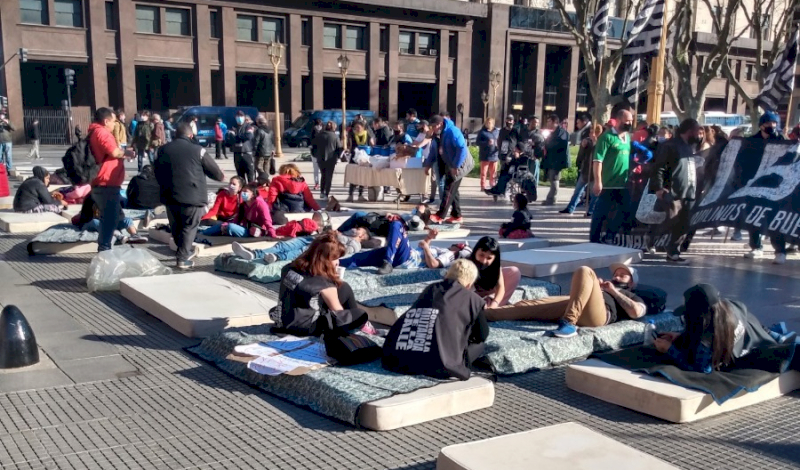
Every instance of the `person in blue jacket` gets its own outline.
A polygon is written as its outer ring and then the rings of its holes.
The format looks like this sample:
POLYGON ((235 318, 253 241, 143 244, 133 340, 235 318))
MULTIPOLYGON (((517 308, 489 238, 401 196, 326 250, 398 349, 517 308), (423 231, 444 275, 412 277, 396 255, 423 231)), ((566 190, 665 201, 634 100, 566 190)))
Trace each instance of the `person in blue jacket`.
POLYGON ((430 127, 434 133, 441 132, 441 138, 436 150, 432 147, 428 158, 424 164, 426 174, 430 175, 430 169, 433 165, 436 154, 440 155, 446 166, 446 171, 444 176, 445 186, 441 204, 437 213, 431 215, 430 221, 435 224, 443 222, 449 223, 464 223, 461 210, 459 188, 463 178, 474 168, 474 162, 468 150, 467 143, 462 132, 454 124, 452 120, 444 118, 438 114, 431 117, 429 121, 430 127), (449 210, 451 216, 444 220, 449 210))

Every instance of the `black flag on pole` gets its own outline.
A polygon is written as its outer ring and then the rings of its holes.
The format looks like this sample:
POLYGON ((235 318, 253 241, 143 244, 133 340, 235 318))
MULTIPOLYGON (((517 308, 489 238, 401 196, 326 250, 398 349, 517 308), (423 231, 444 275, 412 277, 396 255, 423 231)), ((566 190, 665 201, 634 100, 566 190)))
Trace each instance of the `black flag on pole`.
POLYGON ((630 59, 625 68, 620 93, 628 102, 635 106, 638 96, 646 91, 647 82, 645 78, 644 70, 642 70, 642 61, 639 57, 630 59))
POLYGON ((773 65, 761 91, 755 100, 755 104, 766 110, 772 111, 776 111, 781 100, 793 91, 798 49, 798 30, 796 25, 791 34, 789 41, 780 57, 773 65))
POLYGON ((624 51, 624 55, 640 55, 653 53, 657 53, 659 48, 664 18, 664 0, 646 0, 639 13, 628 36, 630 42, 624 51))
POLYGON ((608 34, 610 10, 610 0, 599 0, 594 18, 592 22, 592 34, 595 40, 596 47, 595 56, 598 57, 604 51, 606 39, 608 34))

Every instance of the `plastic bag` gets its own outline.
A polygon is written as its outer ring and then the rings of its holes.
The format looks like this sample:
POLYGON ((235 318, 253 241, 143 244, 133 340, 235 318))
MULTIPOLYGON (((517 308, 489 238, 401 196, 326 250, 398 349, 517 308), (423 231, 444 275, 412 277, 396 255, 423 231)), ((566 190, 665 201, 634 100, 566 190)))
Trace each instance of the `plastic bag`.
POLYGON ((358 148, 354 150, 353 162, 359 165, 368 166, 370 162, 370 158, 366 151, 362 149, 358 148))
POLYGON ((390 157, 372 156, 374 157, 370 157, 370 162, 371 166, 375 169, 386 169, 390 167, 390 157))
POLYGON ((160 261, 146 249, 139 249, 124 245, 102 252, 93 258, 87 271, 87 284, 89 292, 119 290, 120 279, 134 277, 142 277, 172 274, 172 270, 162 265, 160 261))

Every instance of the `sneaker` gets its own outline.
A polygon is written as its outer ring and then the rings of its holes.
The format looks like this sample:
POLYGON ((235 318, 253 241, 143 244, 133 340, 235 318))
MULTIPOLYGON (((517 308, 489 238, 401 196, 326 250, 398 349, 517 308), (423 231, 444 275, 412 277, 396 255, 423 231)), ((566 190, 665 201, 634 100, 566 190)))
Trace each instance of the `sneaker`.
POLYGON ((555 205, 555 202, 549 201, 544 201, 540 204, 543 206, 551 206, 555 205))
POLYGON ((443 219, 436 214, 431 214, 429 221, 432 224, 441 224, 443 221, 443 219))
POLYGON ((680 264, 688 264, 690 260, 683 258, 676 254, 677 255, 667 255, 667 262, 671 263, 680 264))
POLYGON ((313 189, 315 190, 319 190, 319 186, 320 188, 319 184, 315 184, 313 189))
POLYGON ((272 253, 268 253, 266 254, 265 254, 263 259, 266 264, 270 264, 276 262, 278 259, 276 255, 272 253))
POLYGON ((385 275, 390 273, 393 271, 393 267, 391 263, 387 261, 384 261, 383 265, 378 269, 377 273, 380 275, 385 275))
POLYGON ((762 249, 754 249, 749 252, 744 254, 744 257, 750 259, 758 259, 762 258, 764 253, 762 249))
POLYGON ((776 253, 773 262, 773 264, 780 265, 785 264, 787 259, 787 255, 784 253, 776 253))
POLYGON ((450 217, 445 220, 445 223, 450 224, 463 224, 464 219, 462 218, 464 217, 450 217))
POLYGON ((573 214, 573 211, 572 211, 567 208, 564 209, 558 212, 564 214, 573 214))
POLYGON ((550 332, 551 335, 560 338, 567 338, 572 337, 577 335, 577 326, 570 323, 564 320, 561 320, 557 329, 550 332))
POLYGON ((232 242, 232 251, 238 256, 247 261, 255 260, 255 256, 254 252, 246 248, 238 242, 232 242))
POLYGON ((177 260, 176 264, 176 268, 182 270, 186 270, 190 269, 194 267, 194 261, 190 259, 191 260, 177 260))
POLYGON ((590 218, 594 215, 592 213, 588 212, 584 214, 584 217, 586 218, 590 218))
POLYGON ((732 241, 742 241, 743 239, 743 237, 741 231, 735 231, 731 238, 732 241))
POLYGON ((351 203, 354 202, 354 197, 353 195, 349 195, 347 199, 346 200, 347 203, 351 203))
POLYGON ((130 244, 140 244, 147 243, 147 238, 143 237, 142 235, 137 233, 137 234, 131 236, 127 238, 127 243, 130 244))
POLYGON ((656 250, 655 247, 650 247, 646 249, 646 253, 650 255, 654 255, 656 254, 656 250))

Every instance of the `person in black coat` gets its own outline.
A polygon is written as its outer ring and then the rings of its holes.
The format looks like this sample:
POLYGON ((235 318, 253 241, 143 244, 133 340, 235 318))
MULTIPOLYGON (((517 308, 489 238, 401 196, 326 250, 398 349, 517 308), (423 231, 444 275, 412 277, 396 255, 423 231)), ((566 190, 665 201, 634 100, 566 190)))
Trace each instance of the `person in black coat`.
POLYGON ((55 200, 47 189, 50 178, 49 172, 44 168, 40 166, 33 167, 33 176, 25 180, 17 190, 13 203, 13 208, 15 212, 28 213, 33 213, 52 212, 60 214, 66 203, 55 200))
POLYGON ((569 155, 569 133, 561 125, 560 118, 555 114, 551 114, 547 119, 548 127, 552 130, 545 141, 546 152, 541 164, 541 169, 546 171, 547 180, 550 182, 550 190, 543 204, 544 205, 553 205, 556 203, 560 182, 561 171, 570 166, 569 155))
POLYGON ((42 159, 39 152, 40 134, 40 125, 38 119, 34 119, 28 131, 28 137, 31 144, 31 149, 29 153, 28 158, 33 159, 42 159))
POLYGON ((325 127, 325 130, 317 134, 312 144, 314 153, 313 158, 317 158, 321 173, 321 198, 326 199, 330 192, 334 170, 337 162, 342 152, 342 147, 341 142, 336 134, 336 124, 332 121, 328 121, 325 127))
POLYGON ((145 165, 139 174, 133 177, 130 181, 126 191, 127 197, 127 203, 126 207, 130 209, 138 209, 151 210, 161 205, 160 194, 160 187, 156 179, 154 168, 150 165, 145 165))

